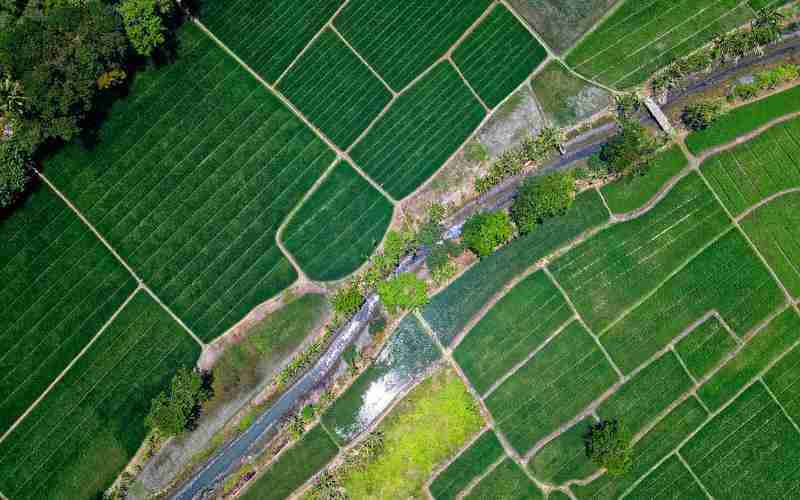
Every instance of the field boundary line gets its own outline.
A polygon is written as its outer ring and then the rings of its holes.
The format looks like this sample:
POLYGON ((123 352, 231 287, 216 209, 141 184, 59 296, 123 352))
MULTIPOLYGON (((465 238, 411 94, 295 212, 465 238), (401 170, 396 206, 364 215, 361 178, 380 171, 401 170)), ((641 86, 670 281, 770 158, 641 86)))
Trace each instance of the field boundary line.
POLYGON ((548 59, 559 59, 559 56, 552 49, 549 45, 533 27, 528 22, 524 17, 520 15, 512 5, 506 0, 499 0, 498 3, 502 5, 512 13, 517 20, 537 41, 545 50, 548 56, 548 59))
POLYGON ((624 213, 612 213, 612 217, 621 222, 632 220, 637 218, 653 208, 671 193, 672 189, 685 178, 693 172, 692 164, 685 167, 662 185, 659 189, 645 204, 638 208, 624 213))
MULTIPOLYGON (((333 21, 338 14, 338 10, 337 13, 326 25, 348 48, 369 70, 385 87, 389 91, 393 98, 398 96, 398 94, 372 66, 350 43, 339 31, 335 26, 333 21)), ((342 8, 350 1, 346 0, 342 8)))
POLYGON ((704 484, 700 480, 692 468, 684 458, 681 454, 679 450, 675 450, 674 454, 679 461, 684 465, 691 475, 697 484, 702 490, 705 494, 709 500, 714 500, 714 498, 708 491, 704 484))
POLYGON ((784 415, 789 421, 798 433, 800 434, 800 428, 793 417, 790 415, 786 409, 763 378, 763 375, 758 378, 758 379, 770 396, 779 407, 784 415))
POLYGON ((193 340, 200 345, 201 349, 205 349, 206 344, 174 313, 160 298, 160 297, 151 290, 146 284, 142 283, 142 287, 171 317, 174 320, 191 336, 193 340))
MULTIPOLYGON (((504 449, 504 452, 500 458, 489 466, 486 470, 481 473, 468 482, 466 486, 455 496, 456 500, 462 500, 468 496, 480 483, 484 479, 493 473, 501 463, 508 459, 514 460, 506 454, 504 449)), ((495 432, 491 428, 489 432, 495 432)))
POLYGON ((86 345, 82 348, 70 362, 26 410, 9 428, 0 438, 0 443, 2 443, 44 399, 65 376, 68 372, 86 353, 113 322, 124 309, 144 286, 139 282, 131 293, 86 345))
POLYGON ((617 218, 613 211, 611 209, 608 203, 599 186, 595 186, 594 188, 601 200, 609 215, 610 220, 615 221, 617 220, 617 218))
POLYGON ((434 498, 433 497, 429 490, 430 485, 451 465, 471 447, 474 443, 488 432, 493 432, 492 428, 484 421, 484 427, 452 456, 446 461, 436 465, 426 481, 423 488, 430 498, 434 498))
MULTIPOLYGON (((596 31, 619 10, 620 10, 627 0, 616 0, 614 5, 606 12, 588 29, 568 48, 563 52, 562 56, 565 60, 569 56, 571 52, 587 38, 596 31)), ((650 6, 655 2, 651 2, 650 6)))
MULTIPOLYGON (((748 142, 774 127, 789 121, 800 116, 800 111, 796 111, 778 117, 746 133, 741 135, 730 141, 707 150, 703 151, 698 155, 693 154, 686 145, 685 140, 680 142, 689 158, 693 158, 699 161, 698 169, 703 162, 709 158, 748 142)), ((752 104, 759 102, 765 99, 794 87, 793 86, 780 91, 766 94, 744 104, 731 108, 734 110, 752 104)))
POLYGON ((670 350, 671 350, 679 362, 687 376, 689 377, 693 384, 693 385, 697 385, 698 382, 695 376, 691 372, 686 365, 684 361, 675 348, 674 344, 670 350))
POLYGON ((784 196, 791 194, 800 192, 800 187, 786 189, 762 199, 761 201, 745 210, 744 212, 734 217, 734 220, 738 223, 757 210, 784 196))
MULTIPOLYGON (((473 86, 469 82, 461 70, 456 63, 452 58, 446 59, 454 69, 459 76, 462 81, 484 109, 485 114, 491 114, 492 110, 481 97, 473 86)), ((543 63, 547 61, 543 61, 543 63)))

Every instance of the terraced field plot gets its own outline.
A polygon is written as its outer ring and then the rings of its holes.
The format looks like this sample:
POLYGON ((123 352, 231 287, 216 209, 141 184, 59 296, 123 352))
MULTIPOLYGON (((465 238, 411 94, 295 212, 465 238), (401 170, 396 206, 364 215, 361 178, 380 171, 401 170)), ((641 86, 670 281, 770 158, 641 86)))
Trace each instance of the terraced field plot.
POLYGON ((429 489, 434 498, 438 500, 453 500, 472 481, 479 476, 504 455, 503 447, 492 430, 485 432, 466 450, 442 472, 438 476, 431 484, 429 489))
POLYGON ((222 333, 253 308, 291 284, 297 275, 274 241, 277 228, 334 159, 334 153, 254 78, 191 24, 180 31, 181 42, 178 60, 163 71, 147 72, 133 84, 132 97, 118 102, 101 130, 99 144, 91 149, 74 145, 48 163, 48 174, 152 289, 201 339, 210 340, 222 333))
POLYGON ((625 0, 623 4, 594 31, 589 34, 568 54, 567 63, 574 69, 592 79, 617 88, 624 88, 640 84, 654 73, 674 60, 686 55, 710 41, 719 33, 730 31, 744 24, 754 16, 754 12, 747 3, 739 0, 625 0))
POLYGON ((392 97, 391 93, 332 30, 326 29, 303 54, 279 84, 278 89, 292 101, 299 110, 340 148, 347 149, 383 109, 392 97))
POLYGON ((484 102, 491 108, 495 107, 518 87, 547 56, 546 51, 533 36, 503 4, 496 6, 493 10, 480 24, 456 49, 453 54, 453 61, 484 102))
POLYGON ((795 348, 786 355, 767 372, 764 376, 764 381, 791 418, 797 423, 800 419, 800 349, 795 348))
POLYGON ((696 379, 700 379, 711 371, 723 360, 725 356, 736 348, 738 339, 731 335, 716 316, 712 316, 676 344, 676 352, 686 365, 687 369, 696 379))
POLYGON ((318 32, 333 16, 345 0, 236 0, 234 1, 202 2, 199 18, 208 29, 268 82, 274 83, 318 32))
POLYGON ((439 0, 435 2, 385 2, 374 0, 351 0, 334 21, 334 25, 350 43, 387 82, 395 91, 399 91, 439 59, 478 19, 490 4, 489 0, 474 0, 467 2, 456 0, 439 0))
POLYGON ((633 500, 652 500, 663 499, 686 500, 702 500, 708 498, 686 467, 674 454, 643 479, 625 498, 633 500))
POLYGON ((619 0, 510 0, 510 3, 518 13, 522 15, 551 48, 560 53, 568 49, 610 9, 619 0))
POLYGON ((160 392, 179 367, 192 367, 200 353, 200 348, 191 338, 147 293, 139 291, 109 327, 42 401, 0 445, 0 491, 13 499, 70 498, 97 498, 107 488, 137 451, 145 434, 144 419, 153 398, 160 392))
POLYGON ((312 279, 326 281, 341 279, 358 269, 372 254, 381 241, 392 219, 393 205, 347 163, 340 163, 294 214, 282 235, 282 240, 287 249, 297 260, 302 270, 312 279))
POLYGON ((135 288, 135 280, 70 209, 48 187, 40 186, 23 204, 0 222, 0 276, 2 280, 0 287, 0 364, 4 376, 0 377, 0 436, 13 424, 100 330, 135 288))
POLYGON ((373 179, 378 183, 393 197, 399 200, 410 194, 430 177, 457 150, 480 123, 485 114, 483 108, 449 62, 445 61, 439 64, 394 102, 388 112, 381 117, 367 134, 352 150, 350 157, 373 179))
POLYGON ((507 458, 488 475, 481 480, 464 498, 468 500, 487 500, 491 499, 504 500, 536 500, 544 498, 542 493, 523 471, 516 462, 507 458))
POLYGON ((578 423, 548 443, 539 451, 535 455, 529 463, 529 468, 536 478, 554 484, 562 484, 569 480, 585 478, 592 474, 597 468, 589 459, 586 452, 585 438, 591 425, 595 423, 593 417, 589 417, 578 423))

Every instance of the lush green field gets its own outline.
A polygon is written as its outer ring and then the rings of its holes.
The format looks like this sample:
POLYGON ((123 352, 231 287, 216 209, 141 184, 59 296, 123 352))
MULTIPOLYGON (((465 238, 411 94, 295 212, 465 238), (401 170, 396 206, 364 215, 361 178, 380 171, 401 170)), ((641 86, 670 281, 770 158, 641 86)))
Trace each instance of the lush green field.
POLYGON ((456 0, 439 0, 433 3, 421 2, 384 2, 373 0, 351 0, 335 20, 334 25, 350 43, 387 82, 394 90, 398 92, 441 57, 481 15, 491 3, 487 0, 474 0, 467 2, 456 0))
POLYGON ((0 303, 4 304, 0 311, 0 389, 0 436, 12 425, 95 335, 134 290, 135 282, 125 269, 67 206, 48 188, 41 186, 8 216, 0 219, 0 303))
POLYGON ((578 311, 594 332, 600 334, 616 319, 645 295, 658 287, 660 283, 730 224, 729 218, 698 175, 691 174, 679 182, 661 202, 641 217, 612 226, 555 261, 550 269, 575 305, 578 311))
POLYGON ((748 142, 714 156, 706 160, 701 167, 703 173, 724 204, 734 215, 738 215, 770 196, 787 189, 800 187, 800 118, 772 128, 748 142))
POLYGON ((569 72, 565 66, 559 61, 552 61, 532 78, 531 84, 538 101, 543 110, 554 125, 562 127, 568 127, 574 125, 611 106, 613 101, 611 94, 607 91, 591 84, 569 72))
POLYGON ((438 500, 454 500, 458 494, 474 479, 480 475, 504 455, 503 447, 492 430, 488 430, 483 434, 466 450, 442 472, 438 476, 431 484, 429 489, 434 498, 438 500))
POLYGON ((607 221, 608 213, 596 191, 590 190, 578 196, 566 215, 554 218, 538 227, 535 231, 510 243, 493 254, 477 263, 443 291, 432 298, 429 304, 423 311, 423 316, 435 331, 440 341, 445 345, 449 345, 455 337, 490 298, 512 279, 530 267, 538 260, 571 241, 582 233, 607 221))
POLYGON ((399 394, 423 374, 442 354, 413 314, 409 314, 402 321, 377 358, 323 415, 322 422, 335 438, 343 445, 357 436, 386 410, 399 394))
POLYGON ((490 386, 537 348, 561 326, 574 316, 562 295, 544 272, 539 271, 518 284, 494 306, 466 336, 454 352, 454 357, 477 391, 482 394, 488 390, 490 386))
POLYGON ((623 476, 613 477, 605 474, 585 486, 573 486, 573 491, 579 499, 609 500, 617 498, 634 484, 636 480, 646 474, 649 470, 670 453, 706 420, 708 414, 695 397, 691 397, 678 406, 660 421, 639 441, 634 446, 634 460, 631 470, 623 476))
POLYGON ((182 328, 147 294, 139 291, 109 327, 42 401, 0 445, 0 491, 12 499, 37 499, 48 498, 71 499, 97 498, 111 484, 139 447, 145 435, 144 418, 150 408, 151 399, 162 390, 179 367, 193 365, 200 354, 200 348, 182 328))
POLYGON ((658 193, 661 188, 672 178, 678 174, 688 165, 688 161, 679 147, 675 145, 656 157, 644 175, 627 176, 615 182, 605 185, 601 190, 604 197, 611 211, 616 214, 623 214, 641 208, 658 193))
POLYGON ((484 425, 476 403, 459 378, 451 370, 442 370, 413 389, 409 394, 386 418, 378 428, 385 434, 385 447, 378 457, 362 469, 352 471, 340 480, 350 498, 394 499, 422 497, 424 485, 435 466, 453 455, 465 445, 484 425))
POLYGON ((800 86, 798 86, 737 108, 729 112, 711 126, 703 130, 691 133, 686 139, 686 144, 692 153, 697 154, 732 141, 738 137, 765 125, 771 121, 789 113, 800 111, 800 86))
POLYGON ((610 9, 619 0, 510 0, 511 4, 520 15, 522 15, 551 48, 560 53, 568 49, 610 9))
POLYGON ((462 73, 487 106, 494 108, 521 84, 547 56, 546 51, 533 36, 503 4, 496 6, 493 10, 481 23, 459 46, 453 53, 453 60, 462 73))
POLYGON ((488 475, 481 480, 464 499, 469 500, 536 500, 544 498, 542 493, 528 477, 518 464, 508 457, 488 475))
POLYGON ((624 0, 623 4, 594 31, 584 38, 568 55, 567 63, 579 72, 602 83, 620 88, 628 87, 640 84, 662 67, 704 45, 720 33, 729 31, 743 25, 754 16, 754 12, 747 4, 737 0, 624 0))
POLYGON ((800 317, 793 308, 789 308, 774 319, 770 323, 745 345, 732 361, 728 363, 697 391, 700 397, 711 409, 718 408, 735 396, 737 392, 769 365, 771 361, 793 346, 800 338, 800 317))
POLYGON ((344 0, 235 0, 231 1, 202 2, 199 17, 206 27, 261 76, 271 83, 276 81, 284 71, 300 53, 316 34, 334 15, 344 0))
POLYGON ((298 441, 285 450, 265 472, 257 478, 241 497, 246 500, 283 500, 312 477, 331 460, 335 457, 339 450, 336 445, 321 425, 317 425, 309 431, 298 441))
POLYGON ((100 142, 92 148, 73 145, 47 163, 48 174, 165 303, 202 339, 209 340, 224 332, 258 304, 275 295, 295 280, 296 274, 275 243, 275 231, 336 155, 277 99, 196 28, 189 24, 178 33, 183 40, 177 61, 162 71, 148 71, 134 82, 130 98, 117 102, 100 132, 100 142))
POLYGON ((347 149, 380 113, 392 97, 391 93, 332 30, 327 29, 319 36, 278 85, 278 89, 292 101, 299 110, 340 148, 347 149))
POLYGON ((287 249, 297 260, 301 268, 311 279, 325 281, 341 279, 358 269, 372 254, 376 247, 380 244, 393 216, 393 206, 379 191, 374 188, 347 163, 339 163, 293 216, 282 235, 282 240, 287 249))
POLYGON ((436 172, 461 145, 480 123, 485 114, 483 108, 461 79, 451 64, 444 60, 397 99, 387 113, 378 120, 370 131, 352 150, 350 157, 393 197, 399 200, 410 194, 436 172))
POLYGON ((594 472, 597 468, 589 459, 586 452, 585 437, 594 421, 591 416, 572 427, 545 445, 529 462, 529 468, 537 479, 553 484, 561 484, 572 479, 581 479, 587 477, 594 472))
POLYGON ((742 227, 784 285, 794 297, 800 296, 800 268, 798 264, 800 260, 800 193, 792 193, 772 201, 767 205, 761 207, 744 219, 741 223, 742 227))
POLYGON ((800 435, 761 384, 756 383, 747 390, 694 436, 680 451, 682 455, 714 498, 793 498, 800 487, 800 435))
POLYGON ((767 270, 738 231, 729 232, 699 255, 599 339, 624 373, 629 372, 671 341, 676 336, 710 310, 716 309, 732 330, 741 337, 779 307, 784 301, 783 295, 767 270))
POLYGON ((712 316, 676 344, 676 352, 684 362, 690 373, 697 379, 702 378, 720 363, 726 355, 734 350, 737 345, 737 341, 724 327, 716 316, 712 316))
POLYGON ((704 500, 708 498, 686 467, 676 456, 672 455, 642 480, 625 498, 633 500, 658 500, 663 499, 686 500, 704 500))
POLYGON ((800 421, 800 349, 795 348, 782 359, 764 375, 764 381, 792 419, 796 422, 800 421))
POLYGON ((573 322, 529 361, 489 395, 485 402, 494 417, 497 425, 517 451, 523 453, 571 418, 598 397, 616 381, 617 377, 611 366, 589 333, 577 322, 573 322))

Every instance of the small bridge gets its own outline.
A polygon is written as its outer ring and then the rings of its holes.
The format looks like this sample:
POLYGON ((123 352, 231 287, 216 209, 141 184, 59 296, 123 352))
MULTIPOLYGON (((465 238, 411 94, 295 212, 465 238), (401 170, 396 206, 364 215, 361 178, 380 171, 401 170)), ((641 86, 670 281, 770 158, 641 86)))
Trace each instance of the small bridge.
POLYGON ((675 130, 670 123, 669 119, 656 102, 650 97, 645 97, 644 102, 649 111, 663 130, 669 135, 675 135, 675 130))

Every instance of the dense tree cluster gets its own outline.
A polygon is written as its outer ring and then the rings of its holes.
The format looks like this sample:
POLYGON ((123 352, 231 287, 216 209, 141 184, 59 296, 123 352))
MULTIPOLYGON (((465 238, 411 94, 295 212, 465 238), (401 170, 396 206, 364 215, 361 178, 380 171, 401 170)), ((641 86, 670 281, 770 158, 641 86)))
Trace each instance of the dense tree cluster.
POLYGON ((162 392, 151 402, 151 409, 145 421, 148 427, 159 432, 162 436, 166 437, 180 434, 185 430, 193 428, 200 413, 202 403, 209 399, 210 394, 203 379, 198 372, 182 368, 177 372, 172 381, 169 394, 162 392))
POLYGON ((599 467, 605 468, 608 474, 614 476, 622 475, 629 471, 633 464, 632 436, 622 421, 616 420, 605 420, 591 425, 585 437, 586 452, 591 461, 599 467))
POLYGON ((525 234, 532 231, 547 218, 565 214, 571 205, 576 195, 575 178, 571 172, 557 172, 545 176, 529 178, 522 186, 511 209, 511 216, 521 234, 525 234))

